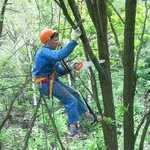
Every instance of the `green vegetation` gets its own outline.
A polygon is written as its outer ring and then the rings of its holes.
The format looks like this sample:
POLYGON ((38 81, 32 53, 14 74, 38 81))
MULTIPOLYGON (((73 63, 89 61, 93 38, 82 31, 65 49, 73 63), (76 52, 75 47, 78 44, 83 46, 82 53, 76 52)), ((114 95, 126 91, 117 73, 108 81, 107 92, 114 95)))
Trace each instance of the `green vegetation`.
MULTIPOLYGON (((33 79, 31 75, 32 65, 33 67, 35 53, 41 45, 39 39, 39 34, 42 29, 48 27, 58 31, 59 33, 60 42, 64 45, 71 39, 73 31, 72 25, 70 25, 59 6, 57 4, 55 0, 40 0, 36 1, 8 0, 4 16, 0 14, 0 22, 3 21, 3 31, 0 37, 0 80, 1 78, 0 87, 0 149, 5 150, 16 150, 23 149, 26 134, 31 127, 31 120, 36 111, 35 105, 37 104, 40 98, 37 86, 33 87, 33 79)), ((64 147, 68 150, 105 150, 104 134, 102 125, 105 124, 110 127, 115 125, 117 128, 118 150, 123 150, 124 146, 124 128, 123 119, 124 113, 127 113, 129 108, 124 106, 123 101, 123 95, 124 73, 123 66, 124 24, 112 7, 108 2, 107 7, 108 13, 112 20, 108 19, 108 25, 107 29, 109 53, 110 64, 115 112, 116 119, 114 120, 110 117, 104 117, 103 121, 99 123, 94 127, 91 127, 90 123, 83 117, 81 119, 82 130, 88 135, 88 139, 84 141, 71 141, 68 136, 67 117, 64 109, 59 100, 45 97, 48 105, 52 113, 60 137, 64 147), (114 26, 118 41, 118 45, 110 23, 114 26)), ((139 131, 136 137, 134 149, 138 150, 141 143, 141 139, 144 138, 144 150, 150 149, 150 128, 148 128, 150 123, 150 70, 150 36, 149 32, 150 26, 150 2, 144 1, 138 1, 136 13, 135 38, 134 48, 135 56, 135 67, 137 67, 136 82, 136 87, 134 99, 134 132, 139 131), (144 131, 146 131, 145 138, 144 137, 144 131)), ((36 118, 28 143, 27 150, 51 150, 53 146, 57 149, 60 150, 61 148, 54 126, 47 113, 43 100, 37 112, 36 118)), ((95 92, 92 86, 91 75, 89 69, 77 72, 71 72, 76 80, 75 84, 70 80, 73 88, 81 92, 95 114, 100 114, 96 104, 96 97, 93 93, 95 92)), ((96 57, 99 58, 99 50, 97 42, 97 36, 95 27, 90 17, 85 1, 76 1, 79 6, 79 11, 84 19, 83 25, 93 52, 96 57)), ((74 51, 67 59, 68 64, 73 64, 74 62, 86 60, 85 54, 82 41, 80 40, 77 47, 74 51)), ((92 67, 95 76, 98 92, 98 98, 103 112, 105 110, 104 106, 102 92, 99 82, 98 70, 92 67)), ((125 20, 125 3, 119 0, 110 1, 117 10, 123 20, 125 20)), ((70 16, 74 22, 74 17, 68 3, 64 0, 70 16)), ((60 80, 69 84, 69 79, 67 75, 60 80)), ((0 2, 0 8, 2 9, 4 2, 0 2)))

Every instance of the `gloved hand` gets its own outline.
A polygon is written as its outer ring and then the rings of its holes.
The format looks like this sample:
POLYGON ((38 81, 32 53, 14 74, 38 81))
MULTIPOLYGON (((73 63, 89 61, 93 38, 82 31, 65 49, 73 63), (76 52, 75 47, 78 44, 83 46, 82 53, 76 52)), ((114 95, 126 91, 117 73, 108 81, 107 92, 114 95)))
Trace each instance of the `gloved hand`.
POLYGON ((81 31, 79 27, 76 29, 75 28, 74 35, 74 40, 77 41, 81 35, 81 31))
POLYGON ((77 70, 78 72, 83 66, 83 62, 77 62, 73 64, 73 69, 77 70))
POLYGON ((74 63, 72 67, 74 68, 72 69, 76 69, 79 65, 79 63, 75 62, 77 63, 74 63))

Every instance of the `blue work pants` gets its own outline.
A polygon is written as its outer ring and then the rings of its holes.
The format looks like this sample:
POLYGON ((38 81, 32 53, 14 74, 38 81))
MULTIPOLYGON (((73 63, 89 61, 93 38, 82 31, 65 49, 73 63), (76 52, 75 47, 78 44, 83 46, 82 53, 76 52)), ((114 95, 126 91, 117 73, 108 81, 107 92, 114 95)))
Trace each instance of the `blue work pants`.
MULTIPOLYGON (((70 124, 73 124, 78 122, 79 120, 80 122, 80 116, 89 110, 87 108, 86 106, 78 92, 77 92, 70 87, 66 85, 59 81, 58 82, 54 81, 53 88, 53 96, 60 100, 64 106, 67 114, 68 116, 68 120, 70 124)), ((48 95, 48 86, 50 85, 46 84, 42 84, 41 92, 46 95, 48 95)))

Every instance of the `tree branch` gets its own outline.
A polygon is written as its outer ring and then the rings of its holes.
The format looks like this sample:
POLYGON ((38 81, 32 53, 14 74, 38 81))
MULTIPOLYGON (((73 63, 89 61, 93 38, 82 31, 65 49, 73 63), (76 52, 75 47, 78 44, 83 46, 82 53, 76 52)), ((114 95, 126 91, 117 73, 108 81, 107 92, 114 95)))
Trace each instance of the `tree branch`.
POLYGON ((112 22, 111 19, 111 17, 108 13, 108 17, 110 25, 110 26, 115 37, 115 42, 118 48, 119 46, 120 48, 119 40, 118 42, 118 37, 112 22))
POLYGON ((142 118, 140 124, 138 126, 136 131, 134 135, 134 139, 133 142, 132 147, 134 147, 136 140, 136 139, 138 135, 138 133, 146 118, 148 118, 150 114, 150 109, 148 109, 148 110, 142 118))
MULTIPOLYGON (((20 50, 20 48, 21 48, 26 45, 24 43, 23 45, 13 52, 12 55, 7 58, 7 60, 9 60, 13 57, 15 53, 18 53, 16 52, 20 50)), ((2 66, 5 66, 7 62, 4 62, 2 66)))
POLYGON ((14 103, 17 97, 21 94, 22 94, 23 90, 29 81, 28 79, 29 75, 28 73, 27 75, 24 83, 17 93, 16 93, 14 97, 11 101, 9 109, 6 116, 3 121, 1 125, 0 126, 0 133, 2 128, 3 127, 7 120, 9 116, 12 109, 14 103))
POLYGON ((108 2, 112 7, 122 22, 124 24, 125 24, 124 20, 122 18, 119 13, 113 5, 109 0, 107 0, 108 2))
POLYGON ((52 116, 52 112, 50 108, 49 110, 49 108, 46 101, 44 96, 43 95, 43 100, 45 104, 45 106, 47 110, 47 112, 52 123, 56 133, 56 135, 61 146, 62 150, 66 150, 65 149, 63 145, 59 136, 59 133, 54 119, 52 116))
POLYGON ((137 72, 138 64, 140 53, 142 48, 143 40, 144 32, 145 34, 146 23, 148 15, 148 11, 149 7, 147 5, 147 0, 145 0, 145 8, 146 8, 144 20, 144 25, 142 31, 142 33, 140 39, 140 45, 137 52, 135 63, 135 74, 137 72))
POLYGON ((148 116, 147 117, 146 123, 143 130, 141 139, 140 143, 139 150, 143 150, 143 147, 145 138, 148 128, 150 124, 150 115, 148 116))
POLYGON ((37 103, 35 111, 31 119, 29 124, 30 128, 27 130, 23 143, 23 150, 27 150, 26 149, 28 145, 28 141, 33 127, 35 122, 38 110, 39 109, 42 98, 42 96, 41 94, 38 102, 39 103, 37 103))
POLYGON ((7 87, 3 88, 5 87, 0 88, 0 90, 4 91, 5 90, 16 87, 19 87, 21 84, 20 83, 18 84, 7 87))
POLYGON ((63 13, 72 27, 76 25, 75 24, 71 18, 68 12, 65 4, 63 0, 59 0, 59 4, 57 0, 53 0, 57 3, 57 5, 58 3, 61 8, 63 12, 63 13))

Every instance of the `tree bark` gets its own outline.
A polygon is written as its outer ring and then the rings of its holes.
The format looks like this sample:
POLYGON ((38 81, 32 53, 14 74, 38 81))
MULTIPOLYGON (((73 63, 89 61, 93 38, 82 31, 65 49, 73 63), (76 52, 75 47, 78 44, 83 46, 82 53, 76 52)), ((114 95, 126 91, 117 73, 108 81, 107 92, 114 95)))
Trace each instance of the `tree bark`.
POLYGON ((135 87, 136 79, 135 81, 134 64, 134 37, 135 25, 136 9, 136 5, 137 1, 135 0, 126 0, 125 13, 126 14, 125 19, 124 39, 124 80, 123 94, 123 98, 124 108, 125 106, 128 110, 124 115, 124 149, 127 150, 133 150, 132 145, 134 141, 134 122, 133 113, 134 103, 135 87))
MULTIPOLYGON (((101 1, 95 0, 97 1, 90 1, 86 0, 87 5, 91 18, 92 19, 96 29, 97 33, 98 46, 99 54, 99 59, 105 59, 105 63, 101 66, 103 70, 99 71, 98 69, 99 75, 100 85, 101 87, 103 99, 104 109, 104 116, 107 117, 111 117, 112 120, 115 120, 115 114, 113 97, 112 88, 111 74, 110 69, 109 54, 107 40, 107 17, 106 2, 105 0, 101 1)), ((117 139, 117 135, 116 126, 111 124, 108 125, 108 124, 103 123, 103 128, 105 144, 107 150, 113 150, 111 149, 117 150, 118 148, 117 139)), ((95 66, 97 69, 100 65, 95 64, 95 66)))

